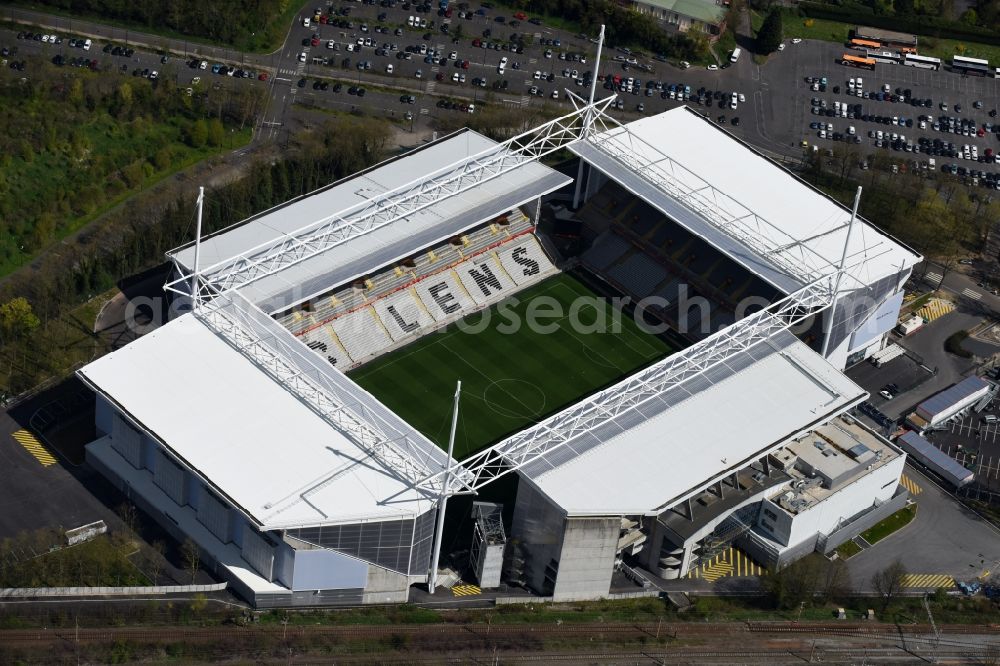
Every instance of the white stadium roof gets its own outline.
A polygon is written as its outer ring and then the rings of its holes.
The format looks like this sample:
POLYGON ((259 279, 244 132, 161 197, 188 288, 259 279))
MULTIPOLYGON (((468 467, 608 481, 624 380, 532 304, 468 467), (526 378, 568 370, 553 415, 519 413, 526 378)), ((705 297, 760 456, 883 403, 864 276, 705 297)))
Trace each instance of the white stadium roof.
POLYGON ((521 469, 522 475, 570 515, 655 514, 700 492, 704 487, 750 464, 795 435, 821 423, 863 398, 866 392, 788 332, 781 332, 699 375, 658 394, 640 406, 603 423, 521 469))
MULTIPOLYGON (((840 264, 852 211, 790 173, 694 111, 683 107, 636 121, 595 134, 570 146, 573 152, 604 173, 784 292, 790 293, 821 276, 833 273, 840 264)), ((918 263, 921 257, 860 218, 851 240, 847 263, 850 273, 867 285, 918 263)), ((846 279, 843 289, 853 289, 860 285, 846 279)))
MULTIPOLYGON (((240 292, 267 312, 280 311, 366 274, 371 270, 408 257, 413 251, 445 240, 507 211, 570 183, 572 179, 536 161, 525 158, 523 165, 469 188, 459 196, 446 197, 410 215, 380 227, 243 286, 240 292)), ((211 279, 213 266, 244 254, 252 257, 270 243, 337 214, 348 220, 352 210, 363 207, 376 197, 422 179, 448 165, 465 162, 500 144, 468 129, 381 164, 265 212, 203 239, 199 264, 205 279, 211 279)), ((172 250, 168 255, 188 273, 194 267, 194 243, 172 250)))
MULTIPOLYGON (((256 522, 270 529, 285 527, 413 517, 429 509, 433 501, 382 466, 356 444, 209 327, 202 319, 188 313, 84 367, 78 374, 154 436, 181 461, 201 475, 256 522)), ((444 460, 445 454, 345 377, 343 385, 352 387, 358 401, 444 460)))

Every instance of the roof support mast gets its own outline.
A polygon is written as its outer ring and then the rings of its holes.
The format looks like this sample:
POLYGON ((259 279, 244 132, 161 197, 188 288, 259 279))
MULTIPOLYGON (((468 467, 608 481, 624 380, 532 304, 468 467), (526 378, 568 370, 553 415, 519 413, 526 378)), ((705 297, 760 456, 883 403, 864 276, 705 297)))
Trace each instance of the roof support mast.
POLYGON ((826 321, 821 355, 826 358, 828 354, 830 341, 840 288, 843 275, 845 271, 849 247, 854 229, 862 191, 862 187, 858 186, 852 209, 848 230, 838 271, 836 277, 833 294, 833 301, 826 315, 826 321))
POLYGON ((204 191, 204 187, 199 187, 199 194, 197 200, 197 212, 196 235, 194 256, 192 273, 191 278, 191 288, 192 310, 196 310, 200 298, 199 289, 199 261, 203 211, 204 191))
MULTIPOLYGON (((595 97, 602 50, 605 32, 605 27, 602 23, 598 39, 594 70, 595 73, 593 77, 589 94, 588 106, 584 116, 584 125, 582 131, 582 138, 586 138, 590 132, 591 127, 593 123, 593 111, 592 107, 595 97)), ((578 166, 573 203, 573 210, 578 209, 582 186, 584 169, 584 160, 581 158, 578 166)))
POLYGON ((447 501, 450 494, 449 483, 453 459, 454 444, 456 432, 461 388, 461 381, 459 380, 456 387, 446 463, 445 475, 438 501, 437 521, 434 541, 432 547, 432 560, 429 575, 428 590, 432 595, 436 589, 439 558, 442 542, 447 501))

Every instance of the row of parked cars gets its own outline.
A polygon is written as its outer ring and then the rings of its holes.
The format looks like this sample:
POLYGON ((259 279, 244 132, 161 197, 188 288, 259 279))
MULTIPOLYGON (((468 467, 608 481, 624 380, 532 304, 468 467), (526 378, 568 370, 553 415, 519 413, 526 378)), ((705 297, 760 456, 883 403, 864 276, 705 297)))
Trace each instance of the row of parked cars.
POLYGON ((876 407, 867 401, 858 405, 858 410, 863 414, 868 417, 882 427, 889 428, 895 425, 895 421, 889 418, 876 407))

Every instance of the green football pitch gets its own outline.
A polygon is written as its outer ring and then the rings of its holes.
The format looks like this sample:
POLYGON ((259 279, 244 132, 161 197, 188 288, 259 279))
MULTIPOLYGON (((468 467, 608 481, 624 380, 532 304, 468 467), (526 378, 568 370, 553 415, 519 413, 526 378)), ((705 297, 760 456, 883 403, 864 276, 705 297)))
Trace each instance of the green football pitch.
POLYGON ((607 302, 575 278, 562 273, 515 295, 513 304, 502 303, 439 332, 432 333, 399 350, 367 364, 350 373, 351 378, 437 444, 446 448, 456 380, 463 381, 454 455, 459 459, 526 427, 670 353, 672 349, 658 337, 642 331, 629 315, 615 313, 607 302), (552 330, 527 326, 526 312, 562 313, 537 320, 552 330), (515 319, 524 325, 510 326, 515 319))

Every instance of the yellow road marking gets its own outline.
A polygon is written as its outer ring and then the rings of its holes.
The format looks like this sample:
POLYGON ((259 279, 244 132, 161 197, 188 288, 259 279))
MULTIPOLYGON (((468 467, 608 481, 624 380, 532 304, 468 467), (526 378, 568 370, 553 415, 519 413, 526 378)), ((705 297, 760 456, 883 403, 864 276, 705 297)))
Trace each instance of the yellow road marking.
POLYGON ((944 588, 948 589, 956 586, 954 578, 952 576, 940 574, 907 574, 903 579, 902 586, 908 588, 929 588, 933 589, 944 588))
POLYGON ((758 564, 754 560, 737 548, 731 546, 700 566, 690 570, 686 577, 696 579, 700 578, 712 582, 724 577, 763 576, 767 574, 766 569, 758 564))
POLYGON ((912 495, 917 495, 922 492, 922 488, 914 481, 908 477, 904 473, 900 479, 900 484, 912 495))
POLYGON ((22 429, 13 433, 12 437, 45 467, 53 465, 57 463, 56 459, 40 441, 30 432, 22 429))
POLYGON ((473 585, 464 584, 462 585, 457 585, 451 588, 454 596, 462 596, 477 595, 481 593, 480 587, 473 585))

